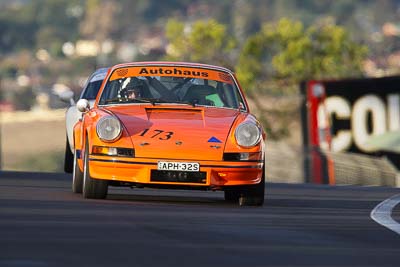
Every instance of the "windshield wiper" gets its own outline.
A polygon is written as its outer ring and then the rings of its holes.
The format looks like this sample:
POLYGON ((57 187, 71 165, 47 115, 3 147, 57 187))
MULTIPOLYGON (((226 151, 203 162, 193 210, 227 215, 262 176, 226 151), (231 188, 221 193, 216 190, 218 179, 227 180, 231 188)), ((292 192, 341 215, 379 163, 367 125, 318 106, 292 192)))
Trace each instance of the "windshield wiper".
POLYGON ((148 98, 142 99, 134 99, 116 98, 112 98, 114 99, 109 99, 105 100, 105 104, 109 104, 112 103, 117 104, 122 103, 120 104, 131 103, 150 103, 154 105, 157 101, 158 103, 158 99, 151 99, 153 98, 146 99, 148 98))
POLYGON ((177 104, 193 105, 192 106, 194 107, 197 103, 197 101, 190 102, 184 101, 166 100, 167 99, 157 98, 142 98, 138 100, 140 100, 152 103, 154 106, 157 103, 177 104))
POLYGON ((158 98, 140 98, 142 99, 137 99, 140 101, 150 103, 153 105, 155 105, 157 103, 167 103, 168 101, 158 98))
POLYGON ((156 105, 154 104, 156 103, 158 99, 152 98, 142 98, 138 99, 131 99, 127 101, 130 102, 145 103, 151 103, 152 105, 156 105))
POLYGON ((197 101, 196 100, 190 101, 192 102, 184 101, 171 101, 160 98, 144 98, 132 99, 116 98, 112 98, 114 99, 109 99, 105 101, 105 104, 109 104, 114 103, 114 104, 137 103, 152 103, 150 104, 155 105, 158 103, 178 104, 181 104, 190 105, 194 107, 197 105, 197 101))

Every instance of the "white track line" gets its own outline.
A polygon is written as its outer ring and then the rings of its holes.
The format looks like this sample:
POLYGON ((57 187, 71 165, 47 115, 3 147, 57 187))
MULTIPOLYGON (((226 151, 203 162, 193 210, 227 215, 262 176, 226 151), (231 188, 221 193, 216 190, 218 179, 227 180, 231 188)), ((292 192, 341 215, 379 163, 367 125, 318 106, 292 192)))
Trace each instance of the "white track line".
POLYGON ((393 209, 396 205, 400 203, 400 194, 391 197, 378 204, 371 212, 370 217, 379 224, 397 233, 398 234, 400 234, 400 224, 393 219, 391 215, 393 209))

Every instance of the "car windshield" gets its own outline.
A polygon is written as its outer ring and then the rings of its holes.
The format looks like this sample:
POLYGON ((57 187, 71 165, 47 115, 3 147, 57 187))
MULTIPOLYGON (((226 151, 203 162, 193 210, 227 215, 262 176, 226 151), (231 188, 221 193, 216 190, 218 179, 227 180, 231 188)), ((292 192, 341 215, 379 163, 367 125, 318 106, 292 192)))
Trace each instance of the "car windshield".
POLYGON ((106 76, 108 68, 103 68, 95 71, 93 75, 91 76, 89 81, 83 91, 80 98, 83 98, 88 100, 92 100, 96 99, 99 90, 103 81, 106 76))
POLYGON ((102 93, 99 103, 101 105, 116 104, 139 103, 161 103, 182 104, 221 107, 239 109, 245 109, 245 105, 242 97, 233 81, 233 77, 228 73, 219 71, 193 68, 165 67, 132 67, 114 70, 102 93))
POLYGON ((83 93, 81 98, 87 99, 88 100, 92 100, 96 99, 97 95, 102 83, 102 80, 97 80, 99 81, 89 82, 84 92, 83 93))

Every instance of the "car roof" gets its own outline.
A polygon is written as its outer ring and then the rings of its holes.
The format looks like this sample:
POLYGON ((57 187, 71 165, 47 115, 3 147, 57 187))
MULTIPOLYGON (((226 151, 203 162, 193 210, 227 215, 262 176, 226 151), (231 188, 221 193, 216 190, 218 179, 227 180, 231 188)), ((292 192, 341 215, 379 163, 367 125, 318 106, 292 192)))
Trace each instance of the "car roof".
POLYGON ((112 67, 113 70, 118 68, 136 66, 167 66, 188 67, 192 67, 208 69, 216 70, 226 72, 233 74, 233 71, 230 70, 224 67, 222 67, 214 65, 199 63, 185 62, 181 62, 161 61, 144 61, 142 62, 134 62, 118 64, 112 67))
POLYGON ((103 80, 105 77, 107 73, 110 68, 108 67, 104 68, 102 68, 96 69, 94 73, 89 77, 88 81, 91 82, 97 81, 99 80, 103 80))

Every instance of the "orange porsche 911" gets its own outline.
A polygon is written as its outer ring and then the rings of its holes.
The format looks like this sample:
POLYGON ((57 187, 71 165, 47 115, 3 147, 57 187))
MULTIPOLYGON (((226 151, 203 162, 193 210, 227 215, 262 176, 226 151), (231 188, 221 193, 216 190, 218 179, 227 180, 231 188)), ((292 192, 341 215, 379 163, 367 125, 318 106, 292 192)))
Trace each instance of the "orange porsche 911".
POLYGON ((262 205, 264 201, 265 183, 265 166, 264 162, 265 134, 259 122, 249 111, 248 105, 234 73, 225 68, 204 64, 169 62, 138 62, 117 65, 109 69, 92 108, 86 99, 79 100, 76 107, 82 112, 82 117, 74 127, 74 160, 72 190, 76 193, 82 193, 85 198, 106 198, 109 186, 149 187, 177 189, 223 190, 226 201, 237 202, 241 205, 262 205))

